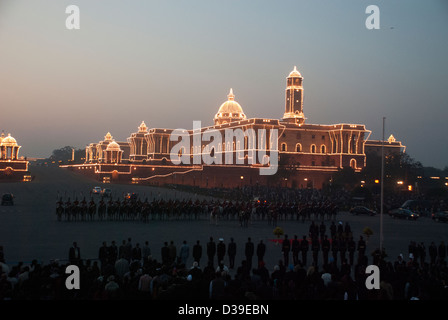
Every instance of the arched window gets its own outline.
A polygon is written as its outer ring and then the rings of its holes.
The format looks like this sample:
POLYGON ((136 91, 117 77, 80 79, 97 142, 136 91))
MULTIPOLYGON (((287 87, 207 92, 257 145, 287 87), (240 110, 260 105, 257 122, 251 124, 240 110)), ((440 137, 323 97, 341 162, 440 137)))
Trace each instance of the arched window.
POLYGON ((282 143, 281 146, 281 151, 286 152, 287 151, 287 147, 286 143, 282 143))
POLYGON ((356 169, 357 168, 357 164, 356 159, 351 159, 350 162, 350 166, 352 169, 356 169))
POLYGON ((302 147, 300 143, 297 143, 296 146, 296 152, 301 152, 302 151, 302 147))
POLYGON ((312 144, 311 147, 311 153, 316 153, 316 145, 312 144))
POLYGON ((324 153, 322 154, 326 153, 326 146, 325 145, 321 145, 321 153, 324 153))

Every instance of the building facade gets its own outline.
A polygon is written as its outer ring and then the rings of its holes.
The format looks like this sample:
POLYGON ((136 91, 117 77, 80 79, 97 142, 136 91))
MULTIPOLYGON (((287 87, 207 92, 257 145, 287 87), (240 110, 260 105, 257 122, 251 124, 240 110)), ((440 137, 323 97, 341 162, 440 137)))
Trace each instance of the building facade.
POLYGON ((2 132, 0 139, 0 180, 20 180, 25 179, 28 175, 28 166, 29 162, 25 159, 19 157, 19 149, 22 148, 18 144, 15 138, 8 134, 7 136, 2 132))
POLYGON ((304 98, 303 77, 295 66, 293 71, 286 77, 285 102, 283 117, 279 119, 248 118, 238 102, 232 89, 214 116, 212 126, 197 126, 190 130, 182 130, 162 128, 148 128, 143 121, 135 132, 124 142, 116 142, 109 132, 100 143, 92 143, 86 147, 86 163, 70 167, 75 170, 94 175, 100 179, 104 177, 141 183, 162 184, 166 183, 183 184, 206 187, 233 187, 248 184, 275 185, 320 188, 331 179, 332 174, 345 167, 352 167, 357 173, 366 166, 366 150, 371 132, 362 124, 348 124, 344 123, 328 125, 308 124, 304 115, 304 98), (261 174, 262 170, 271 168, 270 174, 261 174), (108 149, 112 149, 112 143, 115 153, 108 155, 108 149))
POLYGON ((401 142, 396 140, 394 136, 391 134, 388 139, 384 143, 380 140, 370 140, 366 141, 365 146, 366 152, 366 156, 372 155, 381 156, 383 148, 384 147, 384 156, 392 155, 396 155, 405 152, 406 148, 401 142))

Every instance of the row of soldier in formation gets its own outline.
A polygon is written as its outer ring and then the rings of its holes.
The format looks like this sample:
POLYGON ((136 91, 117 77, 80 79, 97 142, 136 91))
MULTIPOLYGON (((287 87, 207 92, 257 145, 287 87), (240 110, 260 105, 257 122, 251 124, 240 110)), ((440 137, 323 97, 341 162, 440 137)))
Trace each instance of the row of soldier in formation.
POLYGON ((270 202, 258 199, 251 201, 194 200, 173 200, 155 199, 151 201, 136 199, 106 199, 102 198, 96 201, 93 197, 88 201, 84 198, 80 201, 76 198, 72 202, 69 197, 65 202, 61 197, 56 203, 56 214, 58 220, 75 221, 104 220, 139 220, 146 222, 153 220, 187 220, 210 219, 210 223, 217 223, 221 220, 238 220, 242 227, 247 227, 251 220, 264 220, 275 226, 278 220, 299 220, 304 221, 314 219, 327 220, 335 220, 339 209, 336 203, 327 200, 323 201, 291 202, 270 202))

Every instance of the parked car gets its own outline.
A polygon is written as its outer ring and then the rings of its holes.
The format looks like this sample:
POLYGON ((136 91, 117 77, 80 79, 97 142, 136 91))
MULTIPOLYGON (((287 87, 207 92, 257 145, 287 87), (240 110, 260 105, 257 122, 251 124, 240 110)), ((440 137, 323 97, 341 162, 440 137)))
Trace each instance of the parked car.
POLYGON ((364 206, 356 206, 350 209, 350 213, 351 213, 355 215, 364 214, 372 216, 377 214, 377 212, 368 208, 364 206))
POLYGON ((14 205, 14 198, 13 194, 10 193, 6 193, 2 195, 1 205, 14 205))
POLYGON ((92 194, 101 194, 102 190, 101 187, 97 186, 92 189, 92 194))
POLYGON ((448 211, 440 211, 432 214, 432 219, 436 221, 447 222, 448 222, 448 211))
POLYGON ((137 201, 138 198, 138 194, 136 193, 128 193, 125 195, 125 199, 131 201, 137 201))
POLYGON ((418 214, 408 209, 403 208, 400 208, 396 209, 389 211, 389 215, 394 218, 399 218, 411 220, 417 220, 419 216, 418 214))
POLYGON ((407 200, 399 207, 406 209, 408 209, 415 213, 416 213, 420 216, 428 216, 429 218, 431 211, 431 205, 430 201, 426 200, 407 200))
POLYGON ((107 197, 109 198, 111 197, 111 193, 112 193, 111 189, 107 188, 104 188, 102 191, 102 195, 103 197, 107 197))

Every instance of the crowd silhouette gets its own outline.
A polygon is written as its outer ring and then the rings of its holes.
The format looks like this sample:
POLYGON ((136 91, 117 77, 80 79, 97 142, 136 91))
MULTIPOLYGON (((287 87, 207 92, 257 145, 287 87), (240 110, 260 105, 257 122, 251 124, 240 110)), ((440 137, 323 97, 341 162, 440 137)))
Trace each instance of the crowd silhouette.
MULTIPOLYGON (((215 239, 211 236, 202 243, 199 239, 190 247, 186 240, 177 246, 173 241, 165 241, 160 248, 145 241, 142 246, 128 238, 119 245, 113 240, 109 245, 104 241, 98 250, 98 259, 83 259, 81 250, 75 241, 68 251, 68 259, 64 261, 55 260, 45 264, 34 260, 28 264, 20 262, 12 267, 5 263, 3 248, 1 254, 0 300, 168 300, 172 299, 193 300, 213 300, 226 299, 249 300, 440 300, 448 299, 448 269, 446 263, 447 248, 443 242, 430 244, 427 255, 424 243, 410 242, 406 257, 402 253, 394 260, 388 261, 386 254, 377 249, 369 253, 361 236, 347 257, 343 249, 332 251, 332 247, 325 249, 332 254, 325 259, 324 243, 327 237, 313 236, 321 245, 320 250, 314 249, 315 242, 305 235, 302 239, 285 235, 278 247, 284 256, 272 267, 268 268, 265 263, 266 246, 261 239, 257 244, 248 237, 246 243, 236 243, 233 238, 227 241, 222 238, 215 239), (65 286, 65 268, 69 265, 77 265, 80 269, 82 284, 80 290, 67 290, 65 286), (365 269, 370 263, 379 266, 381 273, 381 285, 379 290, 368 290, 365 285, 366 277, 365 269), (238 263, 234 260, 237 252, 241 252, 243 257, 238 263), (159 251, 162 259, 154 259, 154 250, 159 251), (318 263, 318 255, 322 255, 324 262, 318 263), (300 245, 297 250, 295 240, 300 245)), ((352 236, 343 231, 345 237, 353 242, 352 236)), ((316 228, 310 224, 310 230, 316 228)))
MULTIPOLYGON (((0 300, 124 300, 129 299, 162 300, 177 299, 194 300, 198 299, 279 300, 446 300, 448 296, 448 269, 446 263, 447 249, 444 243, 431 242, 428 246, 410 241, 409 248, 403 248, 404 253, 389 260, 385 251, 368 249, 362 236, 355 238, 349 224, 337 220, 337 212, 347 210, 354 205, 351 193, 343 190, 327 193, 321 190, 254 187, 244 187, 237 190, 213 190, 224 196, 210 200, 186 199, 141 199, 136 195, 111 198, 98 197, 65 199, 59 198, 56 204, 56 216, 59 221, 140 221, 144 222, 177 220, 188 221, 207 219, 213 224, 224 220, 237 221, 239 226, 247 228, 252 221, 263 221, 275 227, 278 221, 297 221, 310 224, 306 235, 285 235, 277 240, 276 253, 269 252, 263 240, 254 241, 249 237, 242 243, 232 239, 215 238, 199 239, 192 243, 183 242, 176 244, 171 239, 158 243, 134 243, 130 237, 120 243, 113 241, 99 244, 97 259, 85 259, 75 241, 68 251, 68 259, 53 260, 48 263, 38 262, 6 264, 2 247, 0 251, 0 300), (80 290, 67 290, 65 286, 66 275, 65 268, 69 265, 77 265, 81 273, 82 284, 80 290), (379 290, 367 290, 365 269, 370 263, 380 267, 381 283, 379 290), (280 253, 282 258, 274 265, 266 266, 266 256, 280 253)), ((408 199, 407 195, 387 194, 384 199, 388 207, 398 206, 408 199)), ((433 211, 447 206, 443 202, 433 201, 433 211)), ((369 207, 378 209, 374 198, 369 207)))

